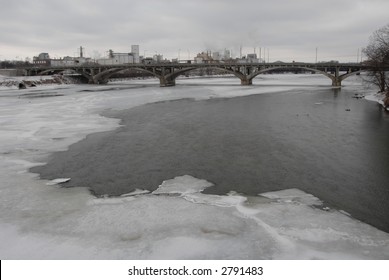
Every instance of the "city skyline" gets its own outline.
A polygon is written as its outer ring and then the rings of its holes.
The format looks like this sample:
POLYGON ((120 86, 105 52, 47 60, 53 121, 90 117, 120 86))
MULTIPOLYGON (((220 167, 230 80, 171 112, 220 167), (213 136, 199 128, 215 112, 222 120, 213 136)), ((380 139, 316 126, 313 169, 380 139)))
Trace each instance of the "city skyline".
POLYGON ((119 52, 129 52, 133 43, 141 46, 140 55, 147 56, 162 54, 168 59, 178 58, 185 59, 195 57, 198 52, 209 50, 214 51, 231 50, 231 57, 239 57, 241 47, 243 54, 253 53, 255 48, 258 55, 260 47, 263 57, 265 52, 270 61, 301 61, 310 62, 332 60, 355 62, 360 59, 361 49, 367 45, 370 34, 388 23, 386 12, 389 8, 389 2, 383 0, 361 1, 321 1, 289 1, 277 0, 267 3, 249 0, 240 1, 220 0, 180 1, 172 0, 122 1, 116 0, 108 1, 58 1, 38 0, 33 2, 22 0, 5 2, 0 12, 1 39, 0 44, 0 60, 23 60, 27 57, 32 58, 42 52, 49 52, 52 57, 76 56, 79 45, 85 46, 85 55, 93 58, 104 57, 109 49, 119 52))

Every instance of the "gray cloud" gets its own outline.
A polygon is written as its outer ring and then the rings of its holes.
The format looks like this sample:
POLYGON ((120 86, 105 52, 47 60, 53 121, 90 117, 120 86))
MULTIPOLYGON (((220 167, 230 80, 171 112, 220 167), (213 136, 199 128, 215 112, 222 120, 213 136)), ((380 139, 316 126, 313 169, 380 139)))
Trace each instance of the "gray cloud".
POLYGON ((140 44, 142 53, 149 55, 159 52, 168 57, 177 56, 179 48, 182 54, 190 52, 191 56, 206 49, 216 50, 231 49, 237 55, 241 44, 244 48, 244 52, 252 52, 254 47, 261 47, 270 50, 270 60, 298 60, 313 61, 317 46, 320 60, 336 59, 344 61, 349 60, 356 60, 357 50, 365 46, 371 33, 389 22, 387 15, 389 4, 388 0, 347 0, 343 1, 323 0, 314 1, 308 0, 285 1, 281 0, 264 1, 244 0, 238 1, 222 0, 154 0, 136 1, 70 0, 66 1, 50 0, 1 0, 0 19, 0 59, 31 56, 47 51, 53 56, 73 55, 80 45, 85 46, 87 54, 104 53, 109 49, 117 51, 129 51, 131 44, 140 44))

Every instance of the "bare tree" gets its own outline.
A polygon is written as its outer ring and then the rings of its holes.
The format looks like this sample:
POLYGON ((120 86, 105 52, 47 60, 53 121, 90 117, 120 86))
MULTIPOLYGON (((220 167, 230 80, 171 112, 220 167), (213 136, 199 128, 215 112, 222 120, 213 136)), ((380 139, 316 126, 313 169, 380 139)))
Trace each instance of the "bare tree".
POLYGON ((369 45, 363 49, 363 52, 367 58, 367 60, 363 62, 367 65, 371 67, 369 73, 369 81, 373 83, 379 87, 380 92, 386 92, 389 96, 389 72, 387 71, 389 64, 389 24, 374 32, 370 38, 369 45))

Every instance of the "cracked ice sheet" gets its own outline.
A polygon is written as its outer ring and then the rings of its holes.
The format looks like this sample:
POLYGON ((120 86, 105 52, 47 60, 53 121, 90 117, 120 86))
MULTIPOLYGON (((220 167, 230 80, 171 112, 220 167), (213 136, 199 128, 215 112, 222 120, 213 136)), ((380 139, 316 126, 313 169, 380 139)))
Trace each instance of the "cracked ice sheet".
MULTIPOLYGON (((190 259, 338 259, 367 259, 388 258, 389 246, 388 234, 353 219, 336 211, 328 212, 313 208, 301 202, 294 203, 257 197, 246 197, 235 194, 224 196, 193 193, 193 189, 205 182, 189 176, 184 176, 168 181, 177 189, 181 186, 181 195, 177 196, 145 194, 128 198, 93 198, 83 189, 67 189, 44 187, 36 179, 30 188, 37 188, 36 192, 21 202, 22 209, 18 209, 19 228, 7 223, 2 225, 0 236, 3 241, 0 247, 2 258, 47 259, 190 259)), ((308 195, 298 190, 287 190, 299 201, 299 197, 308 195)), ((25 181, 30 181, 32 174, 21 174, 25 181)))
MULTIPOLYGON (((173 191, 177 196, 145 194, 114 198, 95 198, 84 188, 62 188, 58 186, 47 186, 45 181, 26 171, 29 167, 39 164, 53 151, 66 150, 67 146, 93 132, 115 129, 119 121, 98 116, 97 112, 107 108, 126 108, 154 101, 187 97, 206 98, 222 96, 231 97, 237 91, 232 87, 194 87, 184 92, 178 87, 174 89, 162 89, 153 87, 118 91, 80 92, 85 86, 62 87, 48 86, 41 90, 60 91, 65 96, 35 99, 17 99, 18 90, 3 90, 1 94, 0 115, 0 258, 5 259, 316 259, 389 259, 389 235, 370 226, 355 220, 337 211, 323 211, 311 206, 320 201, 310 195, 295 189, 264 194, 256 197, 247 197, 232 193, 226 196, 201 194, 200 190, 210 186, 205 178, 194 178, 189 175, 177 178, 167 178, 162 187, 173 191)), ((245 94, 258 93, 258 88, 247 88, 245 94)))

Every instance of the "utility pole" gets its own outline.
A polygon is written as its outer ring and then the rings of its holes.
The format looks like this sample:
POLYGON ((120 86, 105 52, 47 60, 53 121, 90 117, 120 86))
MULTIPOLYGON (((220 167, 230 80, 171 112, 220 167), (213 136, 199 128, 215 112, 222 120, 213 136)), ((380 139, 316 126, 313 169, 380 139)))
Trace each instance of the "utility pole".
POLYGON ((317 46, 316 48, 316 54, 315 63, 317 64, 318 50, 317 46))

